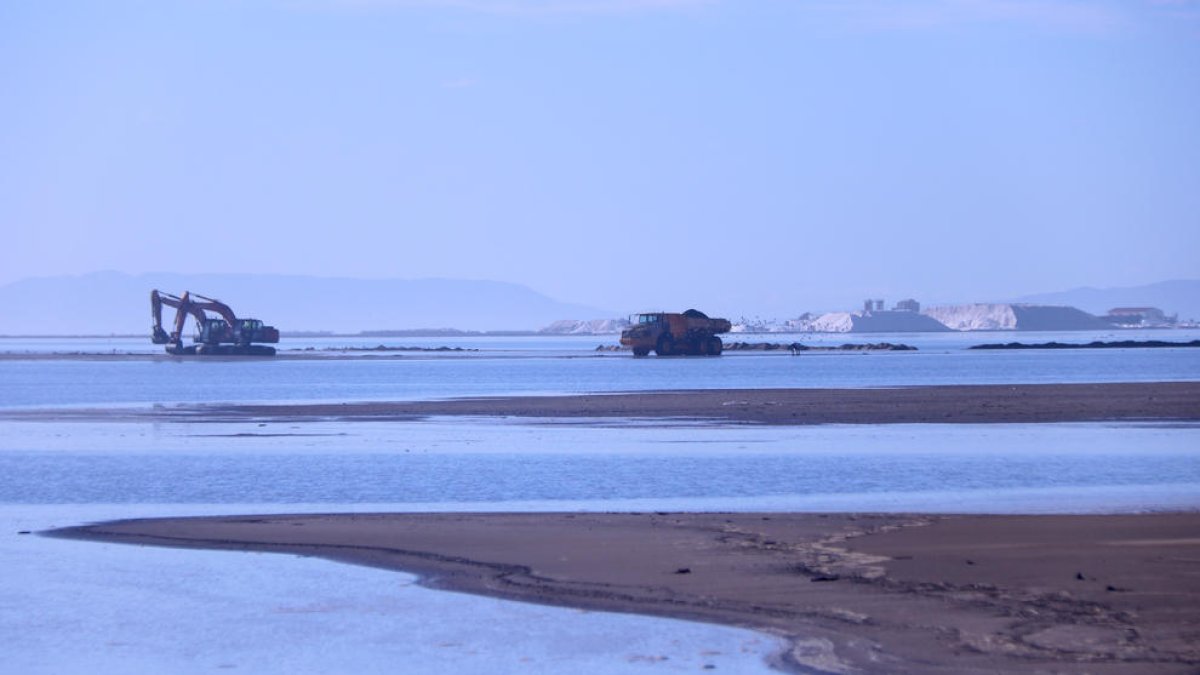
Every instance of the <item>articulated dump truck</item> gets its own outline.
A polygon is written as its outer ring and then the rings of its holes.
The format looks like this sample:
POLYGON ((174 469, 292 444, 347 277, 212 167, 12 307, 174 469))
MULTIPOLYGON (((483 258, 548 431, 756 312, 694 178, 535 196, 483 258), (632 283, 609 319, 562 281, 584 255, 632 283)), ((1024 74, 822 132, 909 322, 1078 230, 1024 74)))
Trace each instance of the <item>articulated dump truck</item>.
POLYGON ((635 356, 647 356, 652 349, 658 356, 679 355, 721 355, 724 346, 717 334, 729 332, 732 324, 726 319, 718 318, 714 319, 695 309, 690 309, 682 313, 643 313, 633 318, 632 325, 621 333, 620 344, 631 347, 635 356))

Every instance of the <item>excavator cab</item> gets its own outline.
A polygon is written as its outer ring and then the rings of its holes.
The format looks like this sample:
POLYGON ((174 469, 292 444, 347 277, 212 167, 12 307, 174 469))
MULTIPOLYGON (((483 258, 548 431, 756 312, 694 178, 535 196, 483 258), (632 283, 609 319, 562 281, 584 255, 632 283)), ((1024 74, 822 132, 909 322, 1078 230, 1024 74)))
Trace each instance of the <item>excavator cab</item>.
POLYGON ((238 320, 234 333, 235 341, 241 344, 248 344, 252 342, 275 343, 279 341, 279 332, 272 326, 268 326, 258 319, 247 318, 238 320))
POLYGON ((214 345, 225 342, 230 342, 232 338, 230 332, 228 324, 222 318, 208 318, 202 322, 198 322, 198 331, 195 337, 195 342, 214 345))

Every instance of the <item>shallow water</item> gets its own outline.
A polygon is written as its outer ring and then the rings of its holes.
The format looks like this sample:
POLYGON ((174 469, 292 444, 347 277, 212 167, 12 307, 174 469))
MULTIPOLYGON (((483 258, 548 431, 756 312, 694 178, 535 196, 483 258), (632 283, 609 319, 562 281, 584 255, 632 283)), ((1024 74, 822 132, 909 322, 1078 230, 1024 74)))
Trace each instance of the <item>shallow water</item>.
MULTIPOLYGON (((250 359, 201 359, 112 361, 79 359, 45 360, 2 359, 0 365, 0 407, 62 406, 257 401, 337 401, 404 400, 484 395, 599 392, 637 390, 787 387, 879 387, 940 384, 994 384, 1200 380, 1200 349, 1146 349, 969 351, 965 347, 985 340, 954 335, 908 336, 924 346, 917 352, 811 352, 793 356, 785 352, 730 353, 719 358, 635 358, 627 353, 593 352, 596 338, 525 338, 521 350, 509 348, 511 339, 473 339, 484 350, 464 356, 404 352, 392 358, 250 359)), ((1024 341, 1108 339, 1138 337, 1124 334, 1019 334, 1024 341)), ((1154 339, 1182 340, 1200 336, 1200 331, 1166 331, 1170 336, 1151 334, 1154 339)), ((78 351, 109 351, 96 341, 79 340, 78 351)), ((893 336, 836 336, 846 342, 879 341, 893 336)), ((0 351, 22 351, 21 344, 0 339, 0 351)), ((791 336, 756 336, 755 341, 789 340, 791 336)), ((994 342, 1015 339, 1011 334, 989 335, 994 342)), ((61 339, 44 348, 61 352, 61 339)))
MULTIPOLYGON (((429 356, 448 357, 543 354, 550 355, 578 355, 594 352, 598 346, 618 345, 618 335, 544 335, 496 336, 476 335, 433 337, 367 337, 363 336, 283 337, 277 348, 284 354, 338 355, 344 350, 369 350, 384 353, 419 354, 408 349, 438 350, 445 347, 455 351, 430 352, 429 356)), ((788 344, 796 342, 815 347, 886 342, 913 346, 923 351, 956 351, 980 344, 1015 342, 1040 343, 1055 341, 1065 343, 1085 343, 1093 341, 1156 340, 1182 342, 1200 339, 1200 329, 1109 329, 1096 331, 978 331, 970 332, 849 334, 827 333, 730 333, 721 335, 725 342, 775 343, 788 344)), ((123 337, 0 337, 0 354, 107 353, 163 354, 162 346, 152 344, 147 336, 123 337)))
POLYGON ((262 674, 321 673, 655 673, 696 672, 711 664, 717 672, 766 673, 766 657, 781 647, 780 640, 752 631, 706 624, 524 604, 421 588, 412 575, 297 556, 166 549, 43 538, 15 533, 95 519, 281 510, 267 505, 210 505, 187 507, 165 505, 0 507, 0 650, 5 654, 0 671, 8 673, 206 673, 226 671, 262 674))
POLYGON ((556 509, 613 508, 613 503, 654 503, 671 508, 762 508, 810 510, 886 510, 898 494, 930 511, 982 510, 1013 511, 1012 492, 1026 491, 1032 496, 1014 509, 1027 512, 1136 510, 1200 505, 1200 424, 892 425, 831 425, 810 427, 676 426, 583 427, 577 424, 519 424, 441 419, 421 422, 214 423, 7 423, 0 439, 0 503, 58 504, 73 503, 353 503, 510 505, 521 503, 554 504, 556 509), (1102 495, 1105 488, 1121 489, 1121 497, 1102 495))

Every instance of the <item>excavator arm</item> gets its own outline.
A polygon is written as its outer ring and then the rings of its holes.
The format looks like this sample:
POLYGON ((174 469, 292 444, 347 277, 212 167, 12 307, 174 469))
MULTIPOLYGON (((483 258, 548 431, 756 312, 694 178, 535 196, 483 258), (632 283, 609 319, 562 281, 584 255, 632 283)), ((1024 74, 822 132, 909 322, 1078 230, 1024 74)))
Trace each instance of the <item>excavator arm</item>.
POLYGON ((151 293, 152 325, 152 343, 157 344, 181 343, 183 326, 186 321, 186 317, 189 313, 199 322, 204 323, 206 316, 202 309, 190 300, 190 295, 186 292, 180 297, 153 289, 151 293), (163 305, 176 309, 176 314, 173 324, 173 331, 169 334, 164 330, 162 320, 162 309, 163 305))
POLYGON ((178 298, 169 294, 163 293, 156 289, 151 291, 150 298, 151 304, 152 326, 152 342, 155 344, 166 344, 170 342, 169 336, 163 328, 162 323, 162 306, 168 302, 172 302, 171 307, 178 307, 178 298))
POLYGON ((227 305, 215 299, 197 294, 191 296, 199 299, 204 302, 194 303, 201 309, 214 312, 220 315, 231 328, 238 325, 238 319, 232 309, 227 305))

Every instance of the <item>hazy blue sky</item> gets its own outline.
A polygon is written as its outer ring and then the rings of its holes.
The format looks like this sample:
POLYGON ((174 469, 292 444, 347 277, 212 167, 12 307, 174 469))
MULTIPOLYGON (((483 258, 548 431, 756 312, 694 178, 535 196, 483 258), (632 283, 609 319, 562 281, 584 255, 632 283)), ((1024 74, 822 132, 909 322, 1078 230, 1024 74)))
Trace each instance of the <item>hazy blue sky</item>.
POLYGON ((237 0, 106 2, 3 0, 0 11, 0 280, 86 271, 275 272, 337 276, 482 278, 519 282, 561 299, 616 309, 694 306, 737 314, 858 306, 860 297, 984 300, 1085 285, 1128 285, 1200 275, 1200 3, 1195 0, 711 0, 237 0))

